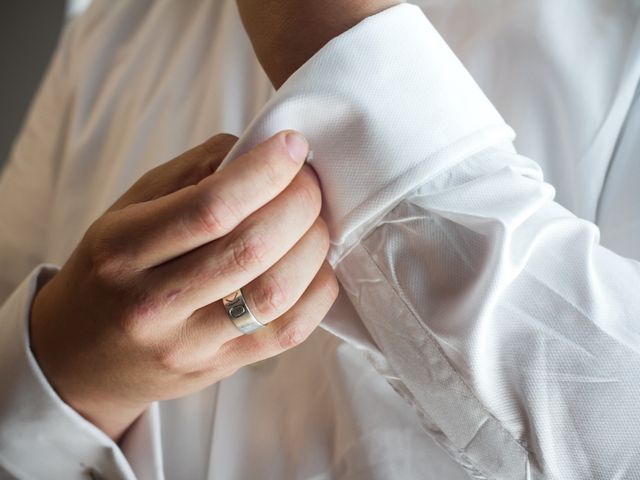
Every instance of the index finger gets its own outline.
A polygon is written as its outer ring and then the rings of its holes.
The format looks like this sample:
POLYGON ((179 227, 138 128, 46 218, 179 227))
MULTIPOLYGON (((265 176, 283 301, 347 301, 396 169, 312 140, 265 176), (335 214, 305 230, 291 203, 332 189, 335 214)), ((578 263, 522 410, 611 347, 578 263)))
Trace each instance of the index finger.
POLYGON ((290 130, 278 133, 195 185, 187 187, 158 199, 133 205, 115 213, 118 218, 113 218, 116 242, 122 248, 130 250, 131 255, 125 255, 128 265, 138 270, 158 265, 184 254, 207 243, 222 237, 233 230, 242 220, 274 198, 287 187, 303 165, 309 149, 307 141, 300 133, 290 130))
POLYGON ((175 158, 154 168, 146 173, 126 192, 115 202, 109 210, 117 210, 131 204, 147 201, 167 195, 184 187, 197 184, 204 178, 213 174, 218 168, 220 164, 236 142, 239 139, 231 134, 218 134, 175 158))

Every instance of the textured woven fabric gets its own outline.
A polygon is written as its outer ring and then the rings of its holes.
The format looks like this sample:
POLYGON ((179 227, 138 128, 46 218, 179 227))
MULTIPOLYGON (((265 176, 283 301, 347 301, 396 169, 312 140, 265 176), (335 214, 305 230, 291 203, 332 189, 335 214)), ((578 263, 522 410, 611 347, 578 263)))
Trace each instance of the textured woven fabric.
MULTIPOLYGON (((413 7, 403 6, 377 16, 330 43, 313 61, 301 68, 273 98, 237 147, 239 153, 284 126, 308 132, 314 149, 314 165, 326 190, 325 210, 334 242, 330 258, 360 318, 388 363, 409 398, 425 417, 447 450, 477 476, 491 478, 640 478, 640 423, 628 417, 640 397, 640 303, 634 298, 640 276, 640 264, 600 247, 598 228, 553 202, 555 190, 543 181, 541 168, 506 145, 511 138, 504 124, 429 24, 413 7), (369 74, 331 87, 334 78, 344 70, 369 74), (371 33, 366 23, 406 14, 371 33), (360 57, 348 54, 343 45, 376 53, 360 57), (407 54, 406 45, 429 45, 424 51, 417 47, 407 54), (313 78, 313 89, 305 80, 313 78)), ((597 150, 602 153, 615 144, 615 138, 605 137, 597 150)), ((620 100, 629 109, 629 89, 622 89, 620 100)), ((340 336, 343 326, 332 323, 329 328, 340 336)), ((629 62, 637 83, 637 59, 629 62)), ((627 109, 612 117, 622 123, 627 109)), ((599 165, 592 178, 604 170, 599 165)))
POLYGON ((420 1, 446 43, 418 8, 404 4, 376 15, 331 41, 273 94, 253 56, 231 0, 182 2, 97 0, 87 13, 69 26, 0 183, 0 296, 0 469, 20 478, 86 478, 381 479, 640 479, 640 301, 640 220, 635 207, 640 201, 636 158, 640 105, 632 102, 640 74, 640 14, 637 2, 582 1, 420 1), (273 360, 249 367, 195 395, 153 405, 135 424, 120 447, 64 404, 49 385, 28 349, 28 309, 37 287, 63 263, 90 223, 142 173, 218 131, 244 132, 227 162, 275 131, 295 127, 309 137, 324 196, 324 215, 332 234, 331 258, 344 290, 320 329, 302 346, 273 360), (514 149, 512 133, 492 104, 519 133, 514 149))

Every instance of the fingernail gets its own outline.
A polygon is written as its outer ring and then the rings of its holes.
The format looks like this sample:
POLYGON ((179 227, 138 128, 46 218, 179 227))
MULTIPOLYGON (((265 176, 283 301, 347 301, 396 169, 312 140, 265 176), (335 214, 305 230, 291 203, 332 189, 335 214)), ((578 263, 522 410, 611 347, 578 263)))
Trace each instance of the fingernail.
POLYGON ((297 163, 301 163, 305 160, 308 150, 308 143, 306 139, 299 133, 295 132, 290 132, 285 135, 285 140, 290 157, 297 163))

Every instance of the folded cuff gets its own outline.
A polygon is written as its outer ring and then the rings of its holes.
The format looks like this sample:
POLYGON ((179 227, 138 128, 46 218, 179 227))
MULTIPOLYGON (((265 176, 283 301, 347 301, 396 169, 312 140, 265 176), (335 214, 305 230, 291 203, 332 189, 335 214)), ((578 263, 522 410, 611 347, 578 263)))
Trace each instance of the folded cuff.
POLYGON ((225 160, 225 164, 278 131, 285 129, 295 129, 306 135, 314 152, 312 163, 321 181, 324 197, 323 216, 329 226, 332 242, 329 260, 334 264, 373 224, 374 220, 388 211, 412 190, 467 157, 492 145, 512 140, 513 133, 418 7, 402 3, 366 19, 352 29, 333 39, 287 80, 252 123, 225 160))

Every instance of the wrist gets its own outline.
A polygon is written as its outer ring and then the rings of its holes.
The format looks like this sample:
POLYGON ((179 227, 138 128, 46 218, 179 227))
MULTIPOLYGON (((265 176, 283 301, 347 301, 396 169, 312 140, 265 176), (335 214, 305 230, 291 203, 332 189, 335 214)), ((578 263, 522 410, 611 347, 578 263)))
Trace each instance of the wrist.
POLYGON ((403 2, 399 0, 327 0, 322 2, 285 0, 274 0, 257 2, 253 0, 236 0, 246 30, 250 38, 258 58, 274 86, 278 89, 289 76, 333 38, 343 33, 367 17, 403 2))
POLYGON ((87 377, 88 366, 79 347, 76 332, 60 322, 69 313, 60 311, 58 306, 65 303, 60 300, 60 284, 66 282, 59 276, 64 276, 64 272, 59 272, 38 290, 32 301, 29 324, 29 342, 32 353, 44 377, 59 399, 88 421, 96 426, 116 442, 147 407, 149 403, 128 401, 113 398, 107 392, 94 388, 101 383, 95 373, 94 378, 87 377))

